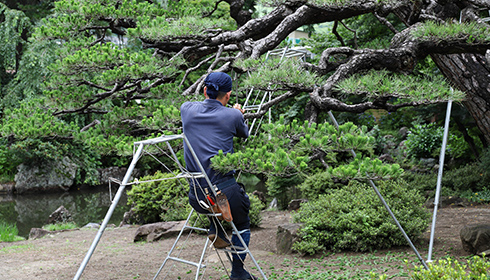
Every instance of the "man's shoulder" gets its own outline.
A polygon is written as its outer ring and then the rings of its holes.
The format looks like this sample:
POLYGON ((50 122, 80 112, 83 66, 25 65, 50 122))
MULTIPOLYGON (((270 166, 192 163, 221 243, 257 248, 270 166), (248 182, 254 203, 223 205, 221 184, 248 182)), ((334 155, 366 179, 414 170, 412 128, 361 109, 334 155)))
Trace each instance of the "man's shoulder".
POLYGON ((181 110, 184 109, 192 107, 202 106, 202 102, 198 101, 186 101, 188 102, 184 102, 181 106, 181 110))

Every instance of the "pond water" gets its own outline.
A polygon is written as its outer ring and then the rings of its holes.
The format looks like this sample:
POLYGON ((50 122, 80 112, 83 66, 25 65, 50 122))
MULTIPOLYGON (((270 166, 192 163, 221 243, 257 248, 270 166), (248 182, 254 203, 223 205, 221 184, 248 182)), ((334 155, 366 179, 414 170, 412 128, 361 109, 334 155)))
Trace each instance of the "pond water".
MULTIPOLYGON (((111 200, 108 187, 100 187, 66 192, 7 196, 0 196, 0 221, 4 221, 10 224, 16 224, 19 231, 19 235, 23 237, 28 237, 31 228, 40 228, 45 225, 49 215, 62 205, 70 212, 75 223, 81 227, 89 223, 101 223, 103 220, 111 204, 111 200)), ((126 188, 111 217, 109 224, 114 224, 118 226, 122 220, 124 213, 131 208, 127 204, 127 199, 126 192, 130 188, 126 188)), ((265 187, 263 182, 255 178, 242 180, 248 193, 258 190, 265 192, 265 187)), ((117 187, 112 187, 112 198, 117 191, 117 187)))
MULTIPOLYGON (((57 208, 63 205, 70 213, 75 223, 80 227, 90 223, 101 223, 103 220, 111 204, 111 198, 107 187, 85 189, 74 191, 55 193, 6 196, 0 196, 0 221, 4 221, 10 224, 16 224, 19 231, 19 236, 28 237, 31 228, 35 227, 40 228, 44 225, 50 214, 54 212, 57 208)), ((119 225, 122 220, 124 214, 130 208, 127 204, 127 197, 124 192, 109 222, 111 224, 119 225)), ((117 188, 112 190, 112 197, 114 197, 117 188)))

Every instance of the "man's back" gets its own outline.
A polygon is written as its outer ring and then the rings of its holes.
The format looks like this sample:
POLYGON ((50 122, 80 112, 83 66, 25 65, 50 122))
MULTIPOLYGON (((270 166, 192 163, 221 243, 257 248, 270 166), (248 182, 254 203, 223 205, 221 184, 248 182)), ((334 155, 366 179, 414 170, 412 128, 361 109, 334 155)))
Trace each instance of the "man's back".
MULTIPOLYGON (((248 128, 244 121, 242 113, 238 110, 225 107, 218 101, 214 99, 207 99, 202 102, 186 102, 181 107, 181 114, 184 132, 207 174, 211 182, 215 183, 221 178, 228 174, 216 174, 210 167, 210 159, 221 150, 225 153, 233 153, 233 137, 248 137, 248 128)), ((185 161, 188 170, 192 172, 200 171, 198 166, 188 151, 188 147, 184 146, 185 152, 185 161)))

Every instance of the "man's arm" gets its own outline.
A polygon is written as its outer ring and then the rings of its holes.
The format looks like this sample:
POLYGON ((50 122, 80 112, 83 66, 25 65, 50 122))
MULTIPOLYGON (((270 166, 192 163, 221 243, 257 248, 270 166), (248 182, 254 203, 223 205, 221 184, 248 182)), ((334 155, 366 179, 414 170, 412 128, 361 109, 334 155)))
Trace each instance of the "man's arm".
POLYGON ((236 136, 244 138, 248 138, 249 134, 248 127, 245 123, 243 116, 245 110, 241 108, 241 104, 238 104, 238 103, 234 105, 233 108, 238 110, 242 113, 236 123, 237 123, 237 129, 236 127, 237 134, 236 136))

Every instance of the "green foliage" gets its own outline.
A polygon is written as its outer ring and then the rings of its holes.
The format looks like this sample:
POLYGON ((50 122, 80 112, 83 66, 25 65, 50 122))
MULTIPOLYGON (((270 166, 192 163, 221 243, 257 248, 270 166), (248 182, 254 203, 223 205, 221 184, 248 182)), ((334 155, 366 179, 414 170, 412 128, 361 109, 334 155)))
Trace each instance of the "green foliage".
POLYGON ((53 38, 69 40, 81 33, 85 32, 90 26, 104 26, 109 27, 111 20, 115 20, 123 21, 132 19, 137 15, 157 16, 162 14, 163 10, 157 6, 146 2, 142 2, 134 0, 129 0, 121 1, 119 6, 113 0, 91 1, 62 0, 55 2, 55 16, 43 19, 43 24, 35 33, 35 38, 53 38))
POLYGON ((277 204, 279 209, 286 209, 291 197, 298 197, 296 186, 300 185, 304 180, 304 176, 298 174, 290 177, 286 177, 272 176, 267 179, 266 184, 268 195, 271 197, 277 198, 277 204))
POLYGON ((22 35, 26 30, 30 29, 31 25, 29 18, 21 11, 10 9, 4 4, 0 3, 0 24, 0 62, 2 62, 0 69, 16 70, 17 68, 16 55, 18 54, 16 49, 19 44, 25 44, 25 39, 22 35))
POLYGON ((354 75, 342 81, 337 85, 337 89, 347 94, 357 94, 355 95, 366 94, 374 97, 387 96, 391 96, 415 102, 426 102, 454 100, 463 100, 464 94, 460 91, 451 89, 445 79, 439 76, 427 77, 390 73, 386 71, 368 71, 370 72, 354 75))
POLYGON ((469 44, 473 43, 475 44, 487 42, 490 40, 490 31, 486 25, 475 22, 470 22, 454 23, 456 22, 437 23, 433 21, 426 21, 424 24, 412 31, 412 35, 417 38, 434 41, 435 40, 439 41, 450 40, 464 40, 469 44))
POLYGON ((11 151, 8 146, 7 141, 3 138, 1 138, 0 151, 0 182, 4 182, 13 181, 17 170, 17 166, 23 162, 19 159, 15 159, 11 151))
MULTIPOLYGON (((302 253, 313 254, 326 249, 336 251, 346 250, 359 251, 370 251, 406 245, 406 241, 380 201, 376 197, 374 190, 366 185, 351 181, 348 185, 340 189, 330 190, 326 195, 322 195, 316 200, 303 204, 298 212, 294 217, 294 221, 304 223, 299 233, 301 240, 293 245, 293 249, 302 253)), ((377 187, 410 238, 416 238, 425 231, 429 216, 428 212, 421 206, 424 200, 419 193, 402 180, 396 181, 381 181, 377 187)))
POLYGON ((306 178, 298 187, 301 192, 303 197, 310 199, 317 199, 320 195, 325 194, 332 188, 339 187, 335 183, 330 173, 324 171, 322 172, 314 173, 306 178))
POLYGON ((345 165, 334 168, 328 170, 334 177, 346 179, 367 180, 369 179, 376 180, 394 178, 396 178, 403 174, 403 170, 399 164, 393 164, 391 165, 383 164, 382 161, 377 158, 372 159, 368 157, 365 158, 357 157, 354 160, 345 165))
POLYGON ((135 52, 127 48, 121 48, 110 43, 102 45, 96 45, 90 48, 76 51, 49 67, 53 75, 47 84, 49 91, 47 95, 51 101, 59 107, 69 110, 83 106, 89 100, 95 100, 93 107, 103 111, 113 106, 111 102, 104 101, 99 96, 110 96, 118 91, 118 95, 130 94, 137 86, 150 89, 150 85, 160 78, 176 75, 179 71, 176 67, 178 60, 170 61, 157 59, 148 51, 135 52))
POLYGON ((476 192, 474 192, 470 190, 464 191, 461 193, 461 197, 465 198, 472 202, 481 203, 490 203, 490 191, 487 187, 483 187, 480 191, 476 192))
POLYGON ((30 18, 32 22, 36 22, 49 15, 54 7, 54 2, 57 0, 44 0, 42 1, 27 1, 31 3, 27 4, 18 3, 18 9, 24 11, 25 14, 30 18))
MULTIPOLYGON (((407 152, 410 157, 418 158, 429 157, 436 157, 440 154, 440 150, 442 145, 442 140, 444 132, 444 128, 435 123, 431 123, 429 124, 415 124, 411 130, 411 132, 407 137, 407 142, 406 140, 407 152)), ((463 137, 459 131, 449 134, 447 141, 446 154, 454 158, 459 158, 464 156, 469 153, 469 148, 463 137)))
MULTIPOLYGON (((358 43, 359 48, 382 49, 388 49, 393 35, 392 30, 389 30, 387 26, 383 24, 371 13, 369 13, 346 19, 344 22, 349 28, 356 31, 355 35, 351 30, 348 30, 339 24, 338 31, 347 43, 347 44, 354 47, 354 42, 358 43), (356 41, 355 42, 353 36, 357 36, 356 41)), ((404 24, 397 17, 390 13, 386 18, 397 30, 401 30, 405 29, 404 24)))
POLYGON ((183 38, 190 38, 204 40, 210 28, 222 28, 230 25, 228 20, 224 19, 220 19, 200 18, 193 15, 192 16, 188 16, 177 19, 170 20, 164 17, 159 17, 155 19, 152 19, 146 16, 138 18, 141 26, 129 31, 129 35, 146 39, 147 40, 162 40, 170 38, 176 39, 183 38))
MULTIPOLYGON (((485 177, 483 173, 485 169, 481 169, 477 164, 472 163, 461 167, 444 171, 441 183, 441 195, 446 196, 461 196, 469 198, 472 194, 482 192, 490 183, 489 177, 485 177)), ((422 192, 434 191, 437 184, 437 173, 422 174, 410 172, 405 172, 402 177, 412 186, 422 192)))
POLYGON ((16 225, 11 225, 4 222, 0 221, 0 242, 10 242, 23 240, 25 239, 19 236, 18 235, 18 230, 16 225))
POLYGON ((438 260, 434 263, 428 263, 429 271, 420 265, 412 269, 410 273, 410 279, 419 280, 436 280, 443 279, 480 280, 484 280, 488 279, 488 274, 490 270, 490 261, 484 257, 473 256, 472 258, 468 260, 466 264, 450 258, 438 260))
POLYGON ((419 125, 417 124, 411 129, 411 133, 407 137, 406 145, 408 155, 415 158, 432 157, 436 157, 440 149, 444 130, 444 128, 434 123, 425 124, 419 125))
POLYGON ((490 169, 488 168, 490 165, 490 147, 487 147, 481 154, 478 163, 479 168, 482 170, 482 174, 486 180, 489 180, 490 178, 490 169))
POLYGON ((38 99, 27 102, 21 103, 19 108, 9 109, 5 109, 5 114, 6 118, 3 119, 3 124, 0 129, 0 133, 3 137, 12 136, 18 139, 36 138, 67 139, 71 139, 73 132, 79 129, 74 123, 66 123, 52 115, 52 113, 46 106, 42 100, 38 99))
POLYGON ((132 186, 131 190, 128 191, 128 205, 131 205, 133 210, 137 216, 141 217, 145 222, 150 223, 162 221, 172 221, 185 219, 190 211, 190 207, 187 196, 188 190, 188 185, 185 179, 176 179, 174 174, 157 171, 154 175, 149 175, 139 179, 140 183, 132 186))
POLYGON ((50 75, 50 71, 48 69, 48 65, 55 61, 55 50, 60 47, 55 42, 43 41, 31 41, 27 45, 25 50, 22 55, 22 58, 19 64, 19 68, 13 80, 4 88, 5 92, 5 97, 1 100, 0 107, 5 108, 13 108, 19 106, 19 102, 24 99, 38 98, 42 93, 44 89, 44 83, 50 75))
POLYGON ((43 229, 50 231, 59 231, 64 230, 75 229, 79 227, 74 223, 72 222, 63 222, 65 223, 48 224, 43 226, 43 229))
POLYGON ((99 155, 94 150, 90 150, 82 143, 78 141, 74 141, 74 135, 78 133, 79 127, 73 122, 68 123, 52 115, 50 110, 45 106, 42 100, 32 99, 32 100, 21 103, 18 108, 9 109, 5 109, 5 116, 2 120, 2 124, 0 128, 0 136, 11 139, 10 143, 4 143, 4 149, 0 158, 0 162, 5 161, 0 171, 4 176, 11 174, 20 163, 33 164, 53 160, 59 160, 66 156, 68 156, 82 168, 77 175, 77 183, 97 183, 97 171, 99 155))
POLYGON ((262 219, 261 212, 264 208, 265 206, 262 202, 257 196, 253 195, 249 195, 250 202, 251 202, 249 214, 250 222, 251 227, 258 227, 261 223, 262 219))
MULTIPOLYGON (((213 168, 224 173, 234 169, 241 169, 248 173, 262 173, 270 177, 275 176, 288 177, 298 174, 313 174, 319 166, 317 161, 312 160, 319 156, 323 162, 335 165, 326 169, 331 175, 338 178, 363 180, 367 178, 376 179, 384 179, 398 176, 403 172, 398 164, 387 165, 376 159, 372 160, 368 157, 364 157, 361 153, 353 160, 346 163, 339 161, 343 153, 353 150, 361 152, 371 152, 374 138, 368 135, 365 127, 360 128, 349 122, 340 126, 338 130, 332 125, 327 123, 313 124, 309 125, 307 121, 299 124, 295 119, 290 123, 285 123, 283 116, 279 121, 269 124, 263 124, 261 128, 264 132, 250 139, 245 148, 234 149, 238 152, 225 154, 221 151, 211 160, 213 168)), ((325 168, 322 164, 320 168, 325 168)))
MULTIPOLYGON (((287 90, 294 88, 312 89, 318 84, 322 84, 323 78, 312 72, 305 72, 301 67, 300 60, 291 59, 280 61, 277 59, 270 58, 263 62, 259 60, 252 60, 238 61, 235 63, 237 67, 243 67, 247 70, 253 70, 250 75, 242 83, 243 88, 253 88, 266 90, 271 87, 276 90, 287 90)), ((280 92, 276 92, 278 95, 280 92)))

